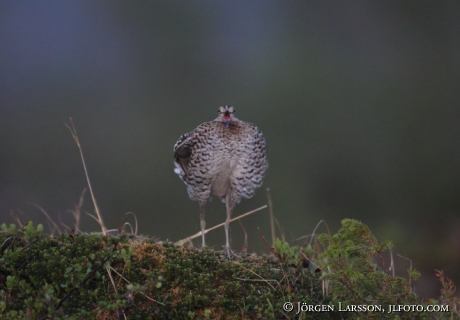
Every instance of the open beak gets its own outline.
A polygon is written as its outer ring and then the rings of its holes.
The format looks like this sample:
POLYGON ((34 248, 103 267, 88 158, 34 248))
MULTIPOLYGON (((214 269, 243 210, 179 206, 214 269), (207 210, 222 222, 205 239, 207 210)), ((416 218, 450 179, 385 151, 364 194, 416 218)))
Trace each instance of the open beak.
POLYGON ((226 128, 229 128, 229 126, 231 119, 230 114, 227 110, 227 113, 226 111, 223 118, 224 120, 224 122, 226 126, 226 128))

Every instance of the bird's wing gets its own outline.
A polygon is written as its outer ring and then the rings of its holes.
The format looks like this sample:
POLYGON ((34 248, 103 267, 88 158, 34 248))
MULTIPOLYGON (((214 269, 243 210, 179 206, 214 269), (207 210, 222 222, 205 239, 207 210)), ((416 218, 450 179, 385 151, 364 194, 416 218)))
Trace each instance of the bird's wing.
POLYGON ((262 185, 262 181, 266 170, 268 167, 268 163, 266 159, 266 150, 267 148, 265 140, 262 134, 255 125, 249 125, 248 128, 247 134, 242 145, 244 146, 244 150, 240 150, 240 155, 238 166, 238 171, 236 179, 239 181, 239 191, 242 196, 249 199, 254 194, 254 190, 262 185))
POLYGON ((193 132, 187 133, 181 136, 174 146, 174 159, 176 163, 178 163, 186 175, 189 175, 188 166, 193 145, 194 145, 192 138, 193 132))

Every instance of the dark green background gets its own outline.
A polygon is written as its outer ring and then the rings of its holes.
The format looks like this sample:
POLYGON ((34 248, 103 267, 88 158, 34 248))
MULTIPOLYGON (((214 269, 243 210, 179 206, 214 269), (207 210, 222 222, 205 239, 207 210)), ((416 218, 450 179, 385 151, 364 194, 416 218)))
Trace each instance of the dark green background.
MULTIPOLYGON (((270 166, 264 184, 253 199, 245 200, 235 209, 235 216, 266 203, 265 187, 270 187, 276 216, 288 241, 310 234, 322 218, 334 233, 343 218, 354 218, 366 223, 381 240, 390 239, 395 243, 394 253, 407 256, 424 275, 416 285, 416 292, 436 296, 439 289, 434 277, 434 269, 441 269, 460 284, 460 125, 460 4, 452 1, 44 1, 0 1, 0 221, 12 222, 11 211, 23 221, 45 222, 45 218, 31 203, 38 204, 57 220, 72 225, 70 212, 86 184, 77 148, 64 124, 71 115, 77 126, 95 193, 109 229, 121 226, 126 211, 136 212, 140 225, 140 233, 176 241, 199 231, 198 204, 188 199, 185 186, 173 172, 173 145, 180 135, 217 116, 218 105, 233 104, 240 119, 258 124, 268 141, 270 166)), ((243 220, 251 251, 269 252, 258 234, 269 237, 269 222, 266 210, 243 220)), ((225 221, 225 207, 216 200, 208 207, 208 226, 225 221)), ((232 225, 232 247, 239 251, 245 235, 238 223, 232 225)), ((225 243, 224 230, 209 233, 208 244, 218 248, 225 243)), ((84 215, 81 227, 88 232, 99 230, 92 218, 84 215)), ((401 274, 410 266, 408 261, 395 256, 396 270, 401 274)), ((88 194, 83 209, 94 212, 88 194)))

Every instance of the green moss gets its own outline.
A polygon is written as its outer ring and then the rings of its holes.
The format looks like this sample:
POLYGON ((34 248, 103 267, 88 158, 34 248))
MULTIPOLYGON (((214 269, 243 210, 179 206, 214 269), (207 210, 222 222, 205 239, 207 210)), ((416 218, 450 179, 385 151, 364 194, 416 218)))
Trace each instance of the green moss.
MULTIPOLYGON (((228 259, 221 253, 209 249, 195 250, 177 246, 170 243, 158 243, 146 238, 130 238, 124 235, 109 237, 94 235, 75 235, 63 234, 57 237, 42 234, 41 227, 35 227, 30 223, 24 228, 3 225, 0 235, 0 310, 4 319, 120 319, 185 319, 340 319, 346 315, 339 312, 303 312, 297 315, 297 302, 309 305, 330 305, 338 308, 338 302, 345 304, 421 304, 420 299, 410 290, 410 283, 418 274, 412 269, 408 280, 391 276, 373 261, 389 244, 379 244, 371 234, 367 227, 353 220, 346 220, 343 227, 335 236, 322 235, 322 240, 327 246, 320 256, 317 248, 294 247, 282 241, 277 241, 272 258, 254 255, 243 255, 237 259, 228 259), (293 302, 294 312, 283 311, 284 302, 293 302), (325 295, 323 289, 329 290, 325 295)), ((357 316, 372 319, 382 315, 376 313, 345 313, 349 320, 357 316)), ((409 314, 400 313, 390 319, 410 319, 409 314)), ((438 314, 413 314, 419 317, 439 315, 438 314)), ((443 314, 450 318, 456 315, 452 312, 443 314)))

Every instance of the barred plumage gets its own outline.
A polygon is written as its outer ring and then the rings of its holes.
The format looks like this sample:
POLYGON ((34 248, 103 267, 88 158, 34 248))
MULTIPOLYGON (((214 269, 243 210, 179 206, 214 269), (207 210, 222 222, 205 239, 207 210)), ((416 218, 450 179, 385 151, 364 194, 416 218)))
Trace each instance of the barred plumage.
POLYGON ((202 234, 202 245, 205 246, 205 238, 204 234, 205 224, 204 220, 206 204, 212 195, 219 197, 227 205, 227 218, 225 226, 226 236, 226 252, 230 255, 230 249, 228 233, 229 222, 233 209, 242 197, 249 198, 253 196, 256 188, 261 186, 265 171, 268 167, 266 156, 266 145, 264 137, 255 125, 241 121, 234 116, 235 109, 231 106, 220 106, 218 117, 213 121, 203 123, 192 131, 181 136, 174 146, 174 155, 175 171, 186 184, 188 193, 191 199, 199 202, 202 234))

